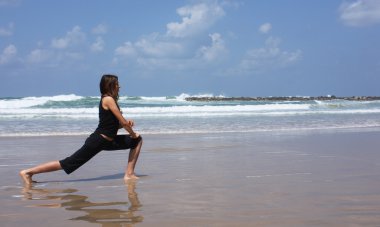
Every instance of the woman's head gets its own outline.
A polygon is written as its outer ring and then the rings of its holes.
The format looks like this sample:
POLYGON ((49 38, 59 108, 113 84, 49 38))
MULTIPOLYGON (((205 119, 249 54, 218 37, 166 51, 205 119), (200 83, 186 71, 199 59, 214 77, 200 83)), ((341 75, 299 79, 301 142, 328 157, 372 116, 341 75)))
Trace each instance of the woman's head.
POLYGON ((100 91, 102 95, 102 96, 107 95, 113 97, 116 101, 120 95, 118 94, 119 90, 118 77, 115 75, 106 74, 102 76, 100 83, 100 91))

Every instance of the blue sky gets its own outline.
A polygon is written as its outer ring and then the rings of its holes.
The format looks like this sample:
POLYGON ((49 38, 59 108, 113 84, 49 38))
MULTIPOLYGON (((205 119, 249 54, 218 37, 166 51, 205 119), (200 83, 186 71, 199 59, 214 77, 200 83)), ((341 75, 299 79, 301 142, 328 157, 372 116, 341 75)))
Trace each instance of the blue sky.
POLYGON ((318 0, 313 1, 295 0, 207 0, 203 1, 181 0, 154 1, 150 0, 80 1, 72 0, 58 1, 36 0, 0 0, 0 97, 56 95, 64 94, 97 95, 100 76, 105 73, 118 74, 122 86, 121 95, 162 96, 186 93, 194 95, 204 93, 231 96, 286 96, 305 95, 309 96, 328 95, 348 96, 357 95, 380 95, 380 0, 318 0))

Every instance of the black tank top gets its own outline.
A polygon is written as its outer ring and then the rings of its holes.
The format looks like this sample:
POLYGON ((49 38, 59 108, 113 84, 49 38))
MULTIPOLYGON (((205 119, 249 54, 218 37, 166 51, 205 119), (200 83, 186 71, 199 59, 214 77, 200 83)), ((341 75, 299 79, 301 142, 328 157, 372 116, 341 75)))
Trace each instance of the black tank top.
MULTIPOLYGON (((115 115, 113 114, 111 110, 105 110, 102 106, 102 101, 103 97, 102 97, 99 104, 99 123, 97 128, 95 132, 102 134, 108 137, 113 138, 117 135, 117 132, 119 128, 119 122, 115 115)), ((120 109, 118 105, 117 105, 119 109, 120 109)))

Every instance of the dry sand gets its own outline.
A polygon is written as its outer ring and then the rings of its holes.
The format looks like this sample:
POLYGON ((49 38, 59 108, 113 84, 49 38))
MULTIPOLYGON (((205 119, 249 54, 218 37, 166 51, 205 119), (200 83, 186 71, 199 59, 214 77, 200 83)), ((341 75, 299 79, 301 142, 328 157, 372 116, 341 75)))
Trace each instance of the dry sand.
POLYGON ((0 197, 1 201, 0 216, 1 226, 100 226, 366 226, 380 226, 380 131, 364 132, 317 131, 302 133, 234 133, 163 135, 144 135, 144 145, 136 169, 141 178, 136 181, 123 182, 123 177, 128 155, 126 151, 103 151, 88 163, 69 176, 62 171, 43 174, 34 177, 39 183, 29 188, 23 186, 18 175, 19 170, 47 161, 61 159, 69 155, 81 146, 85 138, 81 136, 0 138, 0 197))

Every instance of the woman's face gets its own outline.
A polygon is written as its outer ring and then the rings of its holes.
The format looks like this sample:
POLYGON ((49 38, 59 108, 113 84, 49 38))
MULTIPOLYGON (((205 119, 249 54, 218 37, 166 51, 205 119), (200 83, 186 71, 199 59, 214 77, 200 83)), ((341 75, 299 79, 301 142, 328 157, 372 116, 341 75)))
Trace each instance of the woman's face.
POLYGON ((116 85, 116 90, 118 94, 120 87, 118 82, 117 81, 115 87, 116 85))

